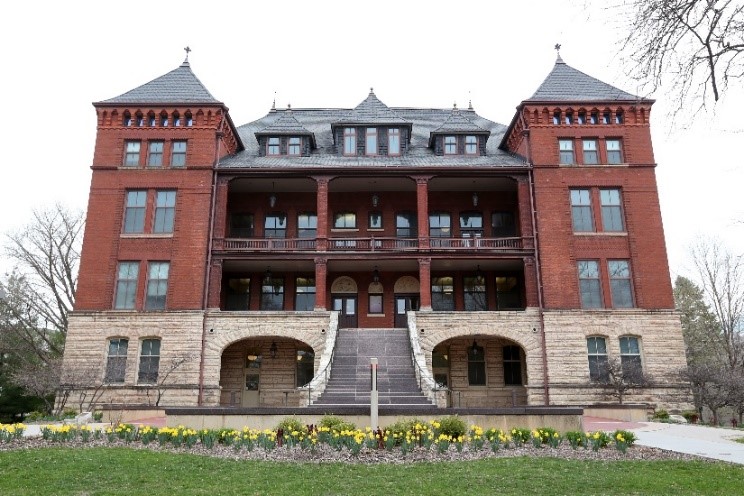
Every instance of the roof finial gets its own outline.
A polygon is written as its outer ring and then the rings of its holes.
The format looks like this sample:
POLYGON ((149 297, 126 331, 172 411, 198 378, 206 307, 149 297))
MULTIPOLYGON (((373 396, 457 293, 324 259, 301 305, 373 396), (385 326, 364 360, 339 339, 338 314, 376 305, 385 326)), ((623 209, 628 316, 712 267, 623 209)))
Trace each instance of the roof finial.
POLYGON ((291 112, 291 103, 288 103, 287 106, 287 111, 290 112, 291 112))
POLYGON ((274 97, 272 102, 271 111, 276 111, 276 91, 274 91, 274 97))
POLYGON ((468 105, 468 110, 475 110, 473 109, 472 100, 470 94, 471 93, 469 89, 468 94, 469 98, 468 105))
POLYGON ((559 63, 563 63, 563 61, 560 55, 561 44, 560 43, 556 43, 554 47, 557 53, 557 58, 556 62, 559 63))
POLYGON ((374 94, 374 92, 373 87, 370 87, 370 94, 374 94))
POLYGON ((186 46, 184 49, 185 53, 186 51, 186 56, 184 62, 186 64, 188 64, 188 60, 189 54, 191 50, 189 46, 186 46))
POLYGON ((457 105, 456 100, 453 104, 453 110, 457 110, 457 105))

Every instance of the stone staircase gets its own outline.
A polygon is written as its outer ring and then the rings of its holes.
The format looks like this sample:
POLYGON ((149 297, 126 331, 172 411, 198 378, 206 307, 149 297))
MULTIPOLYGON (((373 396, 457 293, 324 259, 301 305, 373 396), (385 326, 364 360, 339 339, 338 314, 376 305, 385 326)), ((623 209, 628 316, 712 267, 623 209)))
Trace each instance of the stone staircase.
POLYGON ((423 395, 419 387, 411 358, 411 347, 406 329, 339 329, 330 378, 323 393, 313 404, 319 406, 361 406, 370 404, 370 357, 378 357, 378 402, 380 406, 433 406, 429 399, 423 395))

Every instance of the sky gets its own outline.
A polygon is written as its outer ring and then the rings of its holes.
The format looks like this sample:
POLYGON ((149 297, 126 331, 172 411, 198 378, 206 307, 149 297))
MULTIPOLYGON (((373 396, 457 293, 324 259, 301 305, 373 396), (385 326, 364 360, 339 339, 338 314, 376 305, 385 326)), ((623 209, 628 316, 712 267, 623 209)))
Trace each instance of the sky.
MULTIPOLYGON (((370 86, 387 106, 450 108, 455 101, 461 108, 471 102, 481 116, 508 125, 519 102, 530 97, 555 64, 555 43, 561 43, 561 57, 571 66, 629 92, 639 94, 618 53, 625 22, 603 1, 573 0, 525 0, 518 2, 378 0, 372 4, 344 1, 196 2, 191 0, 72 2, 30 1, 2 3, 0 13, 5 25, 0 32, 0 66, 4 96, 0 133, 5 144, 0 169, 0 234, 20 229, 30 221, 33 209, 43 209, 58 202, 75 209, 86 209, 96 128, 94 102, 112 98, 164 74, 180 65, 189 46, 191 68, 212 94, 228 106, 237 126, 264 116, 276 97, 277 106, 353 108, 367 96, 370 86)), ((744 253, 744 166, 742 162, 744 90, 739 82, 716 107, 715 113, 683 113, 674 126, 668 116, 675 99, 662 90, 644 96, 656 99, 651 119, 659 192, 672 276, 693 275, 688 248, 697 238, 718 239, 735 253, 744 253)), ((11 264, 0 254, 0 271, 8 271, 11 264)))

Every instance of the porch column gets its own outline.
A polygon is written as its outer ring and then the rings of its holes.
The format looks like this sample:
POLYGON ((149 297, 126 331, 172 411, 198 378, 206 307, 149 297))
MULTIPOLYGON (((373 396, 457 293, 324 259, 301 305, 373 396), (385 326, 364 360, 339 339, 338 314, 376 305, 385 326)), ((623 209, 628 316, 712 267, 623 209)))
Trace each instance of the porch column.
POLYGON ((230 178, 228 177, 219 177, 217 181, 213 226, 214 226, 213 237, 217 239, 224 239, 227 233, 227 212, 228 194, 230 178))
MULTIPOLYGON (((328 190, 329 182, 331 178, 327 176, 314 177, 317 186, 316 201, 317 222, 316 251, 326 251, 328 244, 328 236, 329 232, 328 223, 328 190)), ((316 302, 318 295, 316 292, 316 302)), ((316 285, 317 283, 317 277, 316 275, 316 285)))
POLYGON ((519 233, 522 238, 531 238, 527 240, 524 240, 524 244, 523 248, 528 249, 534 248, 534 244, 532 224, 532 208, 531 195, 528 178, 527 176, 519 176, 515 178, 517 182, 518 216, 519 233))
POLYGON ((418 258, 419 270, 420 301, 420 311, 432 311, 431 298, 431 273, 430 269, 431 263, 431 258, 418 258))
POLYGON ((319 257, 314 259, 315 265, 315 282, 316 292, 315 305, 314 309, 325 311, 327 308, 327 292, 326 288, 327 282, 327 259, 325 258, 319 257))
POLYGON ((428 199, 428 182, 432 176, 414 176, 416 183, 417 213, 417 223, 419 250, 426 250, 429 248, 428 199))
POLYGON ((210 309, 219 309, 221 300, 221 291, 223 267, 223 263, 222 259, 213 259, 210 271, 210 277, 208 283, 208 294, 207 307, 210 309))

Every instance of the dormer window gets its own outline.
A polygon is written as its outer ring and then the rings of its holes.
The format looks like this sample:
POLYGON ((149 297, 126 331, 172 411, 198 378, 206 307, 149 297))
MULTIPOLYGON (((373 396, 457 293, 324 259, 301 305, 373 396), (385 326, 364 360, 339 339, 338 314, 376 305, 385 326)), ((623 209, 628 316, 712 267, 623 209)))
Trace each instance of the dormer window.
POLYGON ((280 155, 280 137, 269 137, 267 144, 267 156, 276 156, 280 155))
POLYGON ((400 128, 388 128, 388 155, 400 155, 401 151, 400 134, 400 128))
POLYGON ((288 155, 293 156, 299 156, 301 153, 301 137, 290 137, 288 141, 288 155))
POLYGON ((465 136, 465 153, 468 155, 476 155, 478 152, 478 141, 476 136, 465 136))
POLYGON ((356 128, 344 128, 344 154, 349 156, 356 155, 356 128))
POLYGON ((366 128, 366 141, 365 154, 368 156, 373 156, 378 154, 377 137, 377 128, 366 128))
POLYGON ((456 136, 444 136, 444 155, 452 155, 457 154, 457 140, 456 136))

